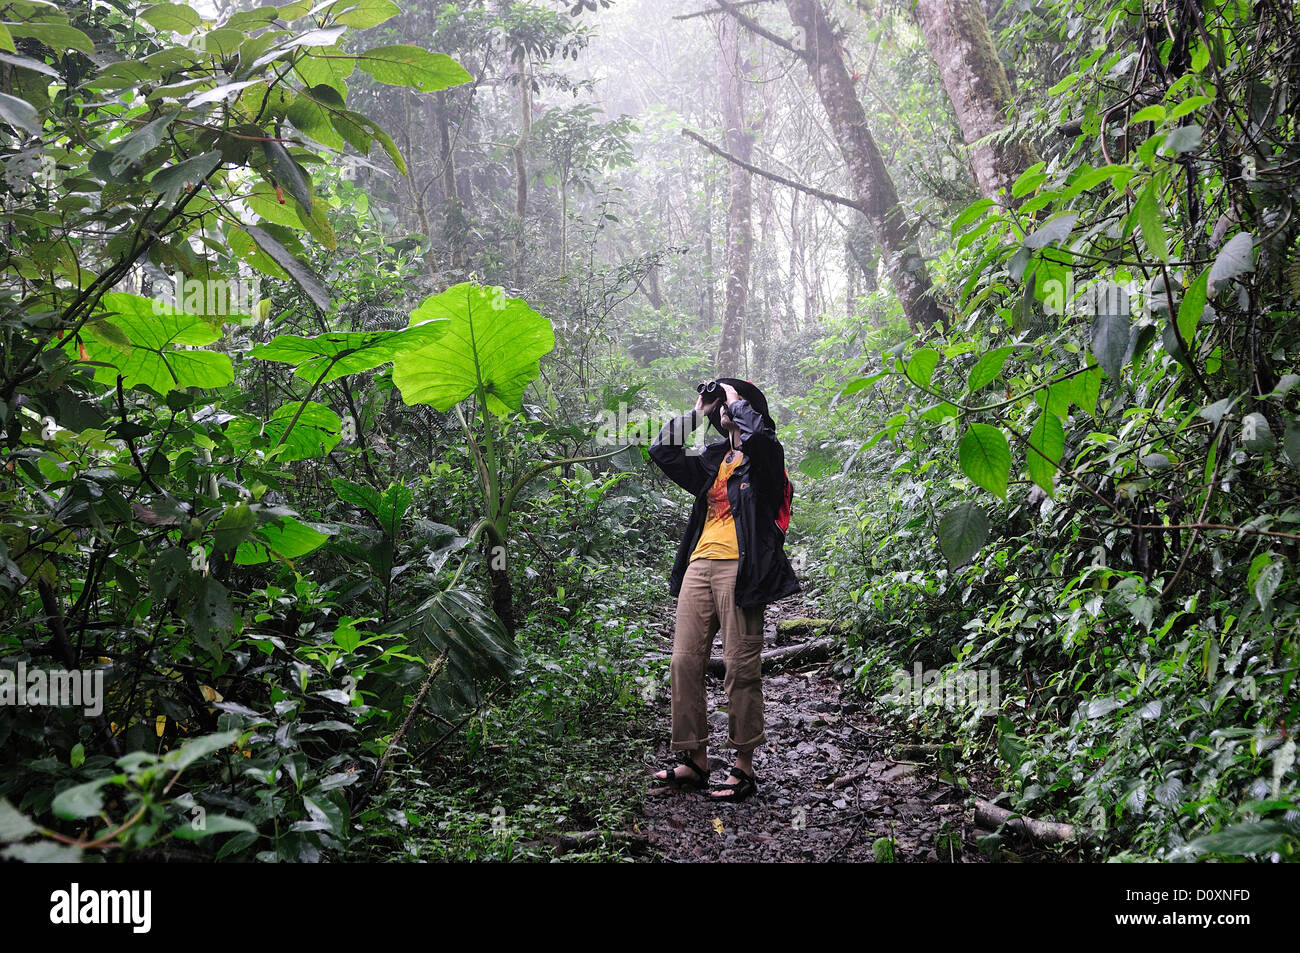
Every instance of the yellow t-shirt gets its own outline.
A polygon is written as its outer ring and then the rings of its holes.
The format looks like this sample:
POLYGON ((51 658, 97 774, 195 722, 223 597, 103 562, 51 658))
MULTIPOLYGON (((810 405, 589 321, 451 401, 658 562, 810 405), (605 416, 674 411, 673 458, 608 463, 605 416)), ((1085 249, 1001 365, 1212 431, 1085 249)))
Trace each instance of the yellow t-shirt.
POLYGON ((739 559, 737 535, 727 493, 728 478, 743 461, 743 454, 734 450, 732 460, 721 464, 716 478, 708 493, 708 505, 706 519, 700 538, 689 560, 702 559, 739 559))

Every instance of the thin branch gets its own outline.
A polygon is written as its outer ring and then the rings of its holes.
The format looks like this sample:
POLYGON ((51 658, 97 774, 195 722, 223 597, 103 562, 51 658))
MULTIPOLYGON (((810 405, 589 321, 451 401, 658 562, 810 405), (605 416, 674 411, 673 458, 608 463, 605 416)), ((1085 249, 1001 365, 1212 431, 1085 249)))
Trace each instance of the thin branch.
POLYGON ((692 130, 682 129, 681 134, 700 143, 719 156, 751 172, 818 198, 862 212, 864 209, 862 204, 854 200, 803 184, 779 174, 761 168, 739 158, 710 142, 692 130))
POLYGON ((745 28, 803 59, 807 57, 806 51, 798 48, 790 41, 772 32, 744 14, 739 12, 740 4, 732 3, 727 0, 716 0, 720 10, 728 13, 736 19, 745 28))
MULTIPOLYGON (((686 20, 694 18, 713 15, 727 11, 722 7, 714 7, 674 16, 672 19, 677 20, 686 20)), ((775 2, 775 0, 739 0, 735 3, 729 5, 733 7, 751 6, 771 2, 775 2)))

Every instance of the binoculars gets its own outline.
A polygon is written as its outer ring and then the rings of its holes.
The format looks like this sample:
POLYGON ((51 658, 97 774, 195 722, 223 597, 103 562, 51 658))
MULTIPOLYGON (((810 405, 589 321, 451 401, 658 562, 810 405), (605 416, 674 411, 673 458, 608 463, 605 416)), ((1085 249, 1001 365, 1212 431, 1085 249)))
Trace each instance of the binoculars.
POLYGON ((707 399, 713 399, 722 396, 722 386, 716 381, 712 381, 698 383, 696 387, 697 393, 703 396, 707 399))

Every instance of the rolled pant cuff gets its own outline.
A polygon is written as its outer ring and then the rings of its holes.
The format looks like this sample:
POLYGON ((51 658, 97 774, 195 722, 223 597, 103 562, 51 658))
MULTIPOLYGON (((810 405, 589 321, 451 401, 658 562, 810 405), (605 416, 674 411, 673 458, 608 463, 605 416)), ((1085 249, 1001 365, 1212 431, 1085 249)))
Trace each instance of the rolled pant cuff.
POLYGON ((738 743, 729 738, 727 742, 727 746, 733 748, 739 753, 749 753, 757 747, 766 743, 765 732, 759 734, 757 737, 745 743, 738 743))
POLYGON ((707 744, 707 739, 702 740, 679 742, 674 740, 670 744, 670 749, 674 751, 687 751, 694 752, 707 744))

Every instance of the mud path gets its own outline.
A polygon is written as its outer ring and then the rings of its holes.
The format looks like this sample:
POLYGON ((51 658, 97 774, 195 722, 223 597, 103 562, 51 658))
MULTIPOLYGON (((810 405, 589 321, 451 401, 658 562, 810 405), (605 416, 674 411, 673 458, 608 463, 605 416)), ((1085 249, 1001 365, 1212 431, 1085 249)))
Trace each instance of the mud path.
MULTIPOLYGON (((647 859, 675 862, 770 862, 805 861, 870 862, 878 859, 872 845, 882 838, 894 838, 894 862, 981 862, 965 791, 939 777, 939 767, 891 758, 892 740, 873 715, 871 700, 856 695, 824 663, 763 676, 767 743, 755 752, 754 766, 759 792, 742 803, 712 802, 706 793, 656 789, 651 774, 675 759, 669 748, 670 704, 666 690, 655 701, 655 728, 660 734, 655 763, 646 767, 647 794, 638 826, 653 848, 647 859)), ((707 684, 713 745, 726 741, 726 700, 720 677, 709 676, 707 684)), ((777 619, 819 615, 808 602, 789 601, 767 607, 765 650, 774 648, 777 619)), ((734 753, 727 748, 710 749, 711 782, 724 782, 734 753)), ((662 649, 671 651, 671 620, 662 649)))

